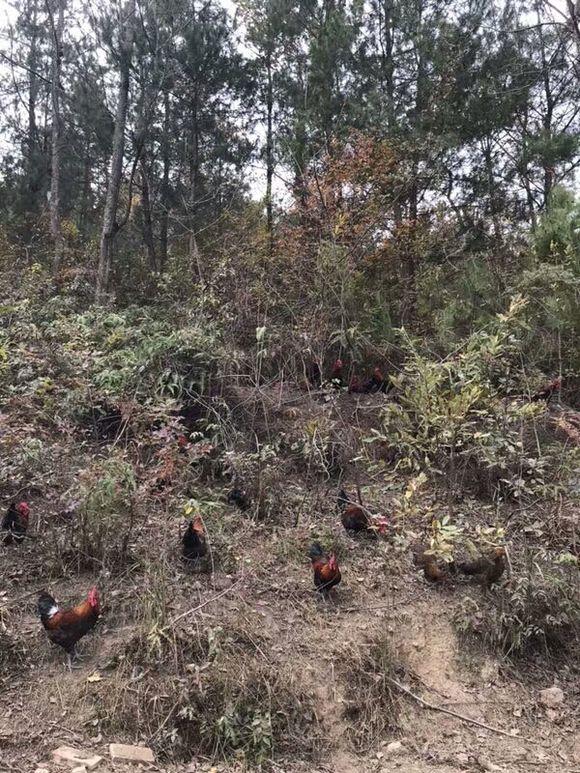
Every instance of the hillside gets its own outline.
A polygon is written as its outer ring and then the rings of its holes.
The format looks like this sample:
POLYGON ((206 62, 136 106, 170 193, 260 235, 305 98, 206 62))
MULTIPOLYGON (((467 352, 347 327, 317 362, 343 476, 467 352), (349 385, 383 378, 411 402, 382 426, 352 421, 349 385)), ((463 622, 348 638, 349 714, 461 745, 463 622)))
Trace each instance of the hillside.
MULTIPOLYGON (((447 472, 447 478, 406 471, 400 442, 385 436, 384 411, 404 408, 404 385, 386 394, 355 395, 331 385, 305 391, 283 379, 248 386, 235 374, 214 375, 203 397, 166 401, 146 392, 152 375, 131 363, 145 397, 117 401, 98 393, 105 354, 93 342, 104 330, 115 354, 136 343, 128 333, 120 344, 110 315, 93 317, 89 333, 94 349, 78 341, 80 318, 59 311, 34 344, 17 345, 18 330, 31 342, 30 328, 13 324, 12 393, 2 409, 2 453, 5 496, 29 500, 33 517, 25 544, 2 547, 2 685, 0 737, 3 769, 22 771, 44 766, 54 748, 66 743, 104 755, 110 742, 144 743, 154 748, 160 770, 210 770, 257 769, 260 764, 282 771, 429 770, 578 770, 578 627, 580 606, 576 540, 579 512, 575 494, 577 468, 560 467, 574 451, 557 426, 568 407, 535 405, 525 431, 534 433, 542 463, 560 472, 529 484, 518 498, 490 499, 485 480, 447 472), (76 603, 96 582, 106 602, 97 628, 81 642, 82 661, 68 674, 64 653, 48 643, 36 614, 36 593, 48 587, 62 603, 76 603), (510 567, 498 586, 486 590, 458 573, 443 584, 429 583, 414 562, 411 547, 419 537, 443 559, 450 548, 456 559, 495 539, 508 546, 510 567), (335 498, 339 483, 354 496, 358 485, 366 508, 388 520, 387 533, 378 537, 349 536, 341 526, 335 498), (344 580, 327 600, 315 592, 307 552, 314 538, 336 551, 344 580), (192 511, 203 514, 212 556, 191 572, 180 560, 179 531, 192 511), (556 683, 564 692, 563 702, 552 708, 543 705, 540 692, 556 683), (226 501, 233 484, 243 487, 250 504, 245 511, 226 501)), ((175 351, 149 363, 176 368, 189 357, 175 351)), ((529 413, 529 401, 514 395, 513 404, 529 413)), ((123 769, 103 762, 98 770, 123 769)))
POLYGON ((0 773, 105 773, 147 769, 176 773, 527 773, 580 771, 580 0, 89 0, 0 0, 0 773))

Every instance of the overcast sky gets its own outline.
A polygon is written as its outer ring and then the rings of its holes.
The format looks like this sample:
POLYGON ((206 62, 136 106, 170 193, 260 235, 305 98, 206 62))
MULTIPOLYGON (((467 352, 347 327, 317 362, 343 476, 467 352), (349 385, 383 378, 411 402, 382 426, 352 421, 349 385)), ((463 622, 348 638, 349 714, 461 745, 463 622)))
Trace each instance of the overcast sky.
MULTIPOLYGON (((9 39, 7 33, 7 27, 15 21, 17 13, 11 0, 0 0, 0 18, 5 21, 0 23, 0 50, 9 51, 9 39)), ((255 162, 248 170, 246 178, 255 199, 263 196, 265 188, 265 171, 260 163, 255 162)), ((82 6, 91 5, 91 0, 69 0, 67 26, 69 33, 75 35, 75 19, 76 13, 82 6)), ((546 5, 548 14, 556 21, 563 21, 566 14, 566 0, 551 0, 546 5)), ((274 181, 274 197, 283 199, 288 193, 287 187, 280 177, 276 177, 274 181)), ((233 15, 240 5, 230 0, 217 0, 233 15)), ((8 77, 11 69, 0 61, 0 77, 8 77)), ((256 140, 263 140, 263 131, 260 126, 256 130, 256 140)), ((0 153, 9 148, 0 135, 0 153)), ((117 5, 118 0, 111 0, 111 7, 117 5)), ((246 53, 250 57, 253 53, 247 48, 246 53)), ((529 23, 534 23, 532 18, 529 23)))

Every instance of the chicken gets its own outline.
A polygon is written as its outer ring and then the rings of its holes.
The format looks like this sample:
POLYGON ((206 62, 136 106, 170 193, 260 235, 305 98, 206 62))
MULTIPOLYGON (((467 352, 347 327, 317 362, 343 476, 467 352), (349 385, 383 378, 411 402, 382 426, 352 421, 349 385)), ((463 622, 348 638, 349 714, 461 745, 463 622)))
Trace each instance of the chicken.
POLYGON ((30 509, 27 502, 21 501, 20 503, 12 502, 2 520, 0 530, 7 532, 3 539, 3 544, 8 545, 14 543, 20 544, 24 540, 28 527, 30 509))
POLYGON ((53 597, 47 592, 40 592, 37 608, 39 616, 51 642, 63 648, 67 654, 69 669, 72 669, 72 660, 75 655, 75 649, 77 642, 89 632, 95 625, 101 612, 99 592, 94 586, 89 592, 86 600, 72 608, 61 610, 53 597))
POLYGON ((338 508, 341 513, 341 521, 344 528, 348 531, 358 532, 365 531, 369 531, 371 526, 371 519, 364 509, 359 505, 350 500, 344 489, 341 489, 338 494, 337 499, 338 508))
POLYGON ((183 558, 187 561, 194 561, 206 555, 207 549, 206 535, 202 520, 200 516, 196 516, 189 524, 182 537, 182 550, 183 558))
POLYGON ((561 389, 562 380, 561 377, 556 377, 546 384, 539 390, 531 396, 531 401, 536 402, 544 400, 549 403, 555 392, 561 389))
POLYGON ((473 577, 476 582, 486 588, 490 588, 494 584, 498 582, 505 570, 505 549, 497 546, 489 556, 482 556, 472 561, 457 563, 457 569, 464 574, 473 577))
POLYGON ((363 386, 366 393, 377 393, 379 392, 386 393, 388 385, 388 381, 378 367, 375 367, 372 376, 366 381, 365 381, 363 386))
POLYGON ((436 556, 432 553, 421 543, 412 546, 412 549, 416 565, 423 569, 424 573, 426 579, 432 582, 441 583, 450 581, 450 575, 456 573, 456 567, 453 561, 448 563, 438 560, 436 556))
POLYGON ((375 537, 379 534, 384 534, 388 531, 389 523, 385 517, 379 516, 371 516, 364 507, 350 500, 344 489, 341 488, 337 496, 337 506, 341 514, 341 521, 344 528, 348 531, 359 532, 363 532, 369 536, 375 537))
POLYGON ((342 360, 339 358, 337 358, 334 363, 331 372, 331 381, 338 386, 342 386, 344 382, 343 381, 343 369, 344 365, 342 360))
POLYGON ((341 581, 341 575, 336 557, 333 552, 326 556, 319 542, 314 542, 310 548, 309 553, 314 574, 314 583, 318 591, 326 594, 341 581))
POLYGON ((365 387, 357 375, 353 375, 349 381, 348 392, 351 394, 362 394, 366 392, 365 387))
POLYGON ((227 501, 229 504, 237 506, 240 510, 244 511, 248 509, 250 505, 249 499, 245 492, 238 488, 234 488, 228 493, 227 497, 227 501))

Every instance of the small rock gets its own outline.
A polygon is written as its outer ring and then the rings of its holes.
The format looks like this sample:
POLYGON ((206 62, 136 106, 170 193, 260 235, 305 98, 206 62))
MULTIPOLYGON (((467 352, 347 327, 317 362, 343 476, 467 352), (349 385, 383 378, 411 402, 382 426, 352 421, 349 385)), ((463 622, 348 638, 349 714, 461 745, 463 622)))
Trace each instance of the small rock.
POLYGON ((113 760, 122 760, 131 762, 146 763, 154 763, 155 760, 153 752, 149 747, 118 744, 109 744, 109 751, 110 755, 113 760))
POLYGON ((469 763, 469 755, 465 753, 461 753, 457 754, 456 758, 457 762, 461 765, 468 765, 469 763))
POLYGON ((528 754, 526 748, 515 744, 512 748, 511 755, 513 759, 517 761, 520 760, 527 759, 528 754))
POLYGON ((483 665, 480 670, 480 675, 481 679, 485 682, 494 682, 498 678, 499 672, 499 665, 491 661, 486 661, 483 665))
POLYGON ((49 773, 49 772, 48 768, 43 768, 39 767, 33 772, 36 773, 49 773))
POLYGON ((103 758, 98 755, 94 755, 87 751, 66 746, 62 746, 52 752, 53 758, 57 763, 71 763, 78 767, 85 767, 87 771, 91 771, 97 767, 103 758))
POLYGON ((503 771, 501 767, 493 763, 482 757, 478 757, 477 761, 481 768, 486 771, 489 771, 489 773, 496 773, 499 771, 503 771))
POLYGON ((545 706, 552 709, 561 705, 564 700, 564 693, 559 687, 554 686, 540 691, 539 696, 540 702, 545 706))
POLYGON ((390 755, 395 755, 401 753, 403 750, 403 744, 399 741, 395 741, 388 744, 385 748, 385 754, 390 755))

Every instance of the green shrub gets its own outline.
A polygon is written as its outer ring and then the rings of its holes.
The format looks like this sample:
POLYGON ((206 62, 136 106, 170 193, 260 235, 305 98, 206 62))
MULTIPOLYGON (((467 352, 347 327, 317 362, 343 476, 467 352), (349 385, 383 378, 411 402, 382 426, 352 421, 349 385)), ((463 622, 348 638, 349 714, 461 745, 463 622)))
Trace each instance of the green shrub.
POLYGON ((580 596, 578 592, 578 565, 562 566, 547 563, 541 556, 530 556, 527 568, 515 577, 504 587, 495 593, 489 605, 479 605, 472 599, 464 605, 456 620, 462 632, 478 639, 486 646, 502 652, 510 658, 517 661, 537 654, 556 657, 577 653, 580 642, 580 596))
POLYGON ((81 568, 114 570, 126 563, 130 541, 136 521, 135 502, 136 481, 133 467, 121 451, 113 453, 109 458, 97 461, 81 475, 80 500, 78 511, 78 518, 75 523, 75 559, 81 568))
POLYGON ((518 333, 522 326, 521 317, 526 305, 522 298, 515 298, 506 314, 498 315, 492 326, 468 336, 454 355, 442 360, 421 352, 417 343, 403 333, 407 357, 401 374, 393 378, 397 399, 386 404, 383 413, 383 431, 376 431, 369 440, 387 443, 394 449, 399 465, 415 471, 425 470, 436 476, 444 477, 450 485, 475 486, 483 493, 520 496, 523 489, 530 491, 544 482, 549 460, 536 445, 525 443, 525 426, 531 427, 544 410, 544 406, 518 399, 509 399, 509 394, 522 391, 522 374, 517 366, 519 351, 518 333))

